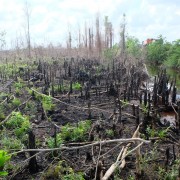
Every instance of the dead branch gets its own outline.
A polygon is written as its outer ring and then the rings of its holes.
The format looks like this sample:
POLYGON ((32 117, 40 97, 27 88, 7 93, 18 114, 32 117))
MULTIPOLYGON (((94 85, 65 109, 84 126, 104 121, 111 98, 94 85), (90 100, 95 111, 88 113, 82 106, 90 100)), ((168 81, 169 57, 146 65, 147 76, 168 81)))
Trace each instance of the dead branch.
POLYGON ((57 148, 41 149, 24 149, 17 152, 12 153, 11 155, 20 153, 25 152, 35 151, 38 152, 38 151, 41 152, 48 152, 60 150, 74 150, 88 148, 92 146, 95 146, 100 144, 101 142, 101 145, 112 143, 120 143, 118 142, 126 143, 139 141, 140 142, 147 143, 147 144, 151 142, 151 141, 146 140, 139 138, 128 138, 126 139, 120 139, 106 140, 99 142, 101 141, 99 141, 89 144, 81 146, 71 147, 67 147, 62 145, 62 147, 57 148))
POLYGON ((102 148, 101 141, 100 139, 100 146, 97 160, 96 165, 95 176, 95 180, 97 179, 97 175, 99 162, 101 151, 102 148))
MULTIPOLYGON (((107 171, 102 179, 103 180, 107 180, 118 166, 120 165, 120 169, 123 169, 126 163, 125 158, 129 153, 127 153, 128 149, 132 142, 128 143, 124 148, 124 145, 120 152, 115 163, 113 163, 109 169, 107 171), (121 159, 119 162, 120 157, 121 159)), ((137 128, 132 137, 132 139, 137 138, 139 133, 139 130, 141 123, 137 128)), ((136 146, 137 147, 130 151, 131 152, 132 152, 139 148, 143 143, 142 141, 140 144, 136 146)))

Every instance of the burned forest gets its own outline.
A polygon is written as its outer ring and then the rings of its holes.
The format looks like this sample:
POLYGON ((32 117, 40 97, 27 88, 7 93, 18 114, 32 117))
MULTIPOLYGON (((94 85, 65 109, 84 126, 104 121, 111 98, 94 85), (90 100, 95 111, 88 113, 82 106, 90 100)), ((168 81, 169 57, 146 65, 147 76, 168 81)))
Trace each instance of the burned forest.
POLYGON ((1 67, 1 111, 0 115, 1 139, 0 145, 2 150, 0 159, 5 158, 1 172, 8 172, 8 179, 104 179, 160 179, 170 177, 179 177, 179 141, 180 119, 180 104, 177 98, 176 79, 170 78, 165 69, 161 69, 158 75, 151 78, 145 68, 145 64, 141 61, 134 65, 121 62, 119 59, 115 59, 109 64, 105 65, 97 59, 71 58, 64 58, 60 60, 54 59, 50 61, 41 60, 29 62, 15 62, 11 63, 6 60, 1 67), (170 113, 174 115, 174 119, 168 119, 163 114, 170 113))

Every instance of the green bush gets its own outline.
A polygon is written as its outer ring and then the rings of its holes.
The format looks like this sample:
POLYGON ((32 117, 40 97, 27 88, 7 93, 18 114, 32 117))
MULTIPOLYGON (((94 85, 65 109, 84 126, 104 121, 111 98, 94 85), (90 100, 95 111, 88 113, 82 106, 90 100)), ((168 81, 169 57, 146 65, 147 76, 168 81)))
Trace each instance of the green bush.
POLYGON ((78 123, 78 126, 73 128, 71 135, 71 140, 74 141, 85 141, 86 139, 86 134, 90 128, 91 126, 91 121, 89 120, 85 120, 87 121, 82 121, 78 123))
POLYGON ((72 126, 68 124, 62 127, 61 129, 61 133, 60 133, 63 140, 66 141, 84 141, 86 138, 86 134, 89 129, 90 129, 91 125, 91 121, 87 120, 86 121, 82 121, 78 123, 77 127, 72 126))
POLYGON ((140 44, 138 39, 134 37, 130 36, 129 36, 126 41, 126 50, 128 54, 136 58, 140 58, 141 54, 142 53, 140 44))
MULTIPOLYGON (((87 137, 86 135, 91 126, 91 121, 89 120, 85 120, 87 121, 83 121, 79 122, 77 126, 70 125, 68 124, 64 126, 61 127, 61 132, 57 134, 56 138, 56 142, 58 147, 65 141, 85 141, 87 137)), ((47 141, 48 147, 53 148, 55 147, 55 142, 54 138, 50 137, 52 138, 47 139, 47 141)))
POLYGON ((21 138, 27 134, 29 127, 30 129, 30 125, 29 118, 27 116, 23 116, 20 112, 13 112, 11 117, 10 118, 6 123, 6 127, 9 129, 12 129, 15 134, 18 138, 21 138))
POLYGON ((19 127, 14 130, 15 131, 15 135, 19 138, 21 138, 26 134, 27 134, 28 131, 30 127, 30 123, 29 120, 24 120, 26 121, 23 121, 20 127, 19 127))
POLYGON ((147 52, 147 58, 148 62, 155 65, 159 65, 163 64, 166 66, 174 68, 180 68, 180 39, 177 40, 171 43, 165 41, 165 40, 166 39, 161 36, 160 35, 156 41, 148 45, 147 46, 146 48, 147 52))
POLYGON ((176 41, 172 43, 172 44, 168 52, 168 56, 166 61, 164 63, 166 66, 174 68, 180 68, 180 39, 176 41))
POLYGON ((165 40, 166 39, 161 36, 160 35, 156 41, 151 43, 152 44, 147 45, 147 60, 151 63, 155 65, 159 65, 163 63, 167 58, 168 52, 171 45, 171 44, 166 42, 165 40))

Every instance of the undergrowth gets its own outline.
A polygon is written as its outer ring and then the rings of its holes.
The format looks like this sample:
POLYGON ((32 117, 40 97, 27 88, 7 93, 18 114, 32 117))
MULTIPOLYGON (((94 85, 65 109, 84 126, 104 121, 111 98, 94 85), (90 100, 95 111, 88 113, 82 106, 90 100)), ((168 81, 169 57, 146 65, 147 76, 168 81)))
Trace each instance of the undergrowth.
POLYGON ((50 137, 50 138, 47 139, 48 146, 51 148, 54 148, 56 146, 59 147, 63 142, 72 141, 77 142, 86 141, 87 139, 87 133, 89 130, 91 126, 91 121, 89 120, 85 120, 87 121, 82 121, 77 124, 77 126, 75 126, 68 124, 64 126, 61 127, 61 132, 56 135, 56 142, 57 144, 55 145, 55 138, 50 137))

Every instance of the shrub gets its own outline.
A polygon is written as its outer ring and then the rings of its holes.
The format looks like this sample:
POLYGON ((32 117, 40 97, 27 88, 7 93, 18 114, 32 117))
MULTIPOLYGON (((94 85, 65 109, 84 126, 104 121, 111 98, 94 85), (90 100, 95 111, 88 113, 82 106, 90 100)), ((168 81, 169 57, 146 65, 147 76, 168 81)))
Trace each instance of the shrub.
MULTIPOLYGON (((67 124, 67 125, 61 127, 61 132, 57 134, 56 139, 57 144, 58 148, 64 141, 85 141, 86 139, 86 134, 90 128, 91 126, 91 121, 89 120, 85 120, 87 121, 82 121, 78 123, 77 127, 75 127, 71 125, 67 124)), ((55 146, 55 142, 54 137, 53 139, 52 137, 47 140, 47 143, 50 148, 54 148, 55 146)))
POLYGON ((30 123, 28 118, 27 116, 23 116, 20 112, 13 112, 11 117, 10 118, 6 123, 6 127, 10 129, 13 129, 13 131, 18 138, 22 138, 24 135, 25 137, 25 135, 30 127, 30 123))

